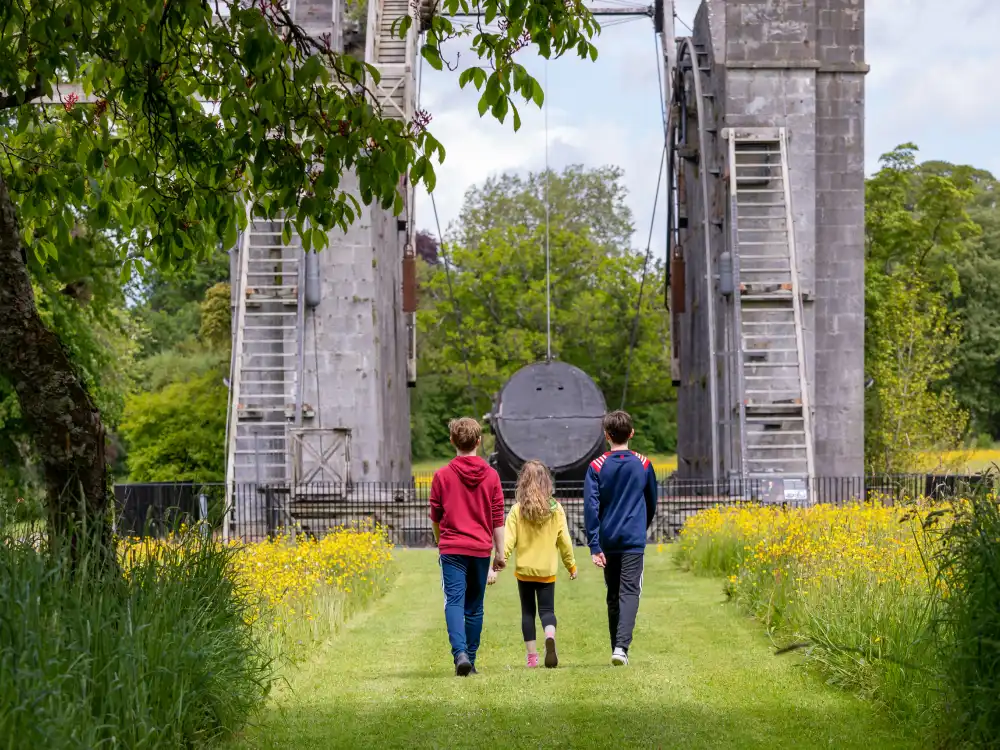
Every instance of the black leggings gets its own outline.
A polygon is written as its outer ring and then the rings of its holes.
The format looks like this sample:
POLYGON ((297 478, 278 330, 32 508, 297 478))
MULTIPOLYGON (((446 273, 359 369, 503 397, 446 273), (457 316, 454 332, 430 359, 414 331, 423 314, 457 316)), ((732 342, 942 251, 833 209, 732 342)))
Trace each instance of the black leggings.
POLYGON ((537 611, 544 628, 550 626, 556 627, 557 622, 554 610, 554 594, 555 582, 544 583, 518 580, 518 590, 521 604, 522 628, 523 640, 527 642, 536 640, 535 620, 536 616, 536 596, 537 598, 537 611))

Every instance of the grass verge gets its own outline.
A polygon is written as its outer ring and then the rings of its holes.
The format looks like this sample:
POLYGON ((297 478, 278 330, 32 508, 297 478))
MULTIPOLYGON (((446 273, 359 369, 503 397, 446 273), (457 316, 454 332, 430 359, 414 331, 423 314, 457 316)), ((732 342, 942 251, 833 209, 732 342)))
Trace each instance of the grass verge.
POLYGON ((680 537, 678 560, 687 570, 725 577, 724 590, 739 605, 762 621, 776 642, 802 648, 806 658, 831 682, 879 703, 903 724, 947 747, 996 747, 1000 742, 1000 513, 996 496, 985 490, 970 497, 932 505, 917 502, 904 508, 868 504, 788 510, 751 506, 704 511, 688 522, 680 537))
POLYGON ((339 529, 322 539, 288 538, 251 545, 223 545, 183 533, 166 541, 122 539, 117 546, 117 569, 99 569, 86 558, 78 566, 45 551, 44 538, 28 538, 20 528, 0 539, 0 747, 108 748, 174 748, 212 745, 242 728, 264 701, 283 666, 298 659, 337 632, 352 613, 359 611, 385 590, 392 576, 392 546, 381 528, 365 527, 339 529))
POLYGON ((882 705, 901 721, 919 726, 931 723, 927 711, 936 705, 936 650, 929 636, 930 604, 934 589, 933 576, 925 566, 921 522, 932 509, 912 511, 869 504, 843 507, 821 506, 787 511, 780 508, 752 506, 708 510, 689 520, 681 534, 677 557, 682 566, 695 572, 726 577, 724 588, 728 596, 761 621, 778 644, 807 643, 806 656, 830 681, 882 705))

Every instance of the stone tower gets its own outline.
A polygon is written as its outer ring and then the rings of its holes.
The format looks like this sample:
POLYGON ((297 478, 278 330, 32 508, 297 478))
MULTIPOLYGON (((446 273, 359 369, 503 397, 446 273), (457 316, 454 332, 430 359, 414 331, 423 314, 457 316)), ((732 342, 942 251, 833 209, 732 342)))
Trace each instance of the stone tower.
POLYGON ((674 97, 673 114, 686 127, 702 127, 703 163, 680 148, 675 155, 675 195, 682 228, 671 246, 674 377, 678 387, 678 470, 681 478, 724 479, 733 474, 733 440, 724 422, 736 406, 724 383, 727 371, 727 337, 721 319, 729 301, 720 290, 720 258, 734 245, 728 215, 726 128, 785 128, 787 143, 787 169, 802 315, 802 335, 816 477, 863 476, 864 330, 864 73, 864 0, 704 0, 695 20, 687 72, 678 60, 676 83, 698 74, 701 98, 694 102, 694 86, 674 97), (707 310, 711 301, 717 311, 714 330, 710 330, 707 310), (713 423, 712 382, 717 396, 717 421, 713 423), (711 362, 710 341, 716 345, 716 362, 711 362), (713 468, 713 431, 717 442, 713 468))
MULTIPOLYGON (((413 192, 405 178, 400 185, 405 210, 399 216, 375 206, 365 207, 347 231, 332 229, 326 249, 305 254, 297 236, 286 242, 279 223, 253 221, 232 254, 234 340, 227 473, 231 525, 257 533, 261 527, 301 520, 291 510, 297 495, 312 486, 310 497, 341 497, 356 490, 358 483, 410 482, 409 387, 415 379, 412 300, 403 304, 405 258, 412 256, 413 192), (259 485, 291 486, 281 498, 282 508, 262 498, 259 485)), ((297 0, 291 6, 295 21, 314 37, 329 35, 334 49, 355 55, 380 69, 380 82, 365 82, 387 117, 410 121, 414 108, 417 23, 404 40, 392 33, 392 23, 413 10, 406 0, 369 0, 366 19, 354 23, 345 14, 344 0, 297 0)), ((341 176, 341 186, 360 200, 357 175, 350 171, 341 176)))

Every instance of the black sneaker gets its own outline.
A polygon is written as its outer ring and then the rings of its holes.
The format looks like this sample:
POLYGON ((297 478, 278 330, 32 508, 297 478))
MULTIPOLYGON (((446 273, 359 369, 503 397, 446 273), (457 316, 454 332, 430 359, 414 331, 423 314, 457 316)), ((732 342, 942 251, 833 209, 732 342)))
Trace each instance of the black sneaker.
POLYGON ((455 663, 456 675, 464 677, 469 675, 473 671, 474 667, 465 652, 460 652, 456 658, 455 663))
POLYGON ((558 664, 558 659, 556 651, 555 642, 554 638, 545 638, 545 653, 544 666, 547 668, 555 668, 558 664))

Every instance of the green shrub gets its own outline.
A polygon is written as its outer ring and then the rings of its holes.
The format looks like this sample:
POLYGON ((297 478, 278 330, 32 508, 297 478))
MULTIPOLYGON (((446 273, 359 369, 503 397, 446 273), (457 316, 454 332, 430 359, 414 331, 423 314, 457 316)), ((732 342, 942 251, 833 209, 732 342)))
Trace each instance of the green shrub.
POLYGON ((0 541, 0 737, 2 746, 53 748, 173 748, 203 745, 236 732, 266 697, 273 674, 272 661, 248 624, 250 603, 227 575, 235 549, 186 542, 162 548, 157 555, 129 562, 124 569, 99 572, 86 558, 74 565, 13 538, 0 541))

